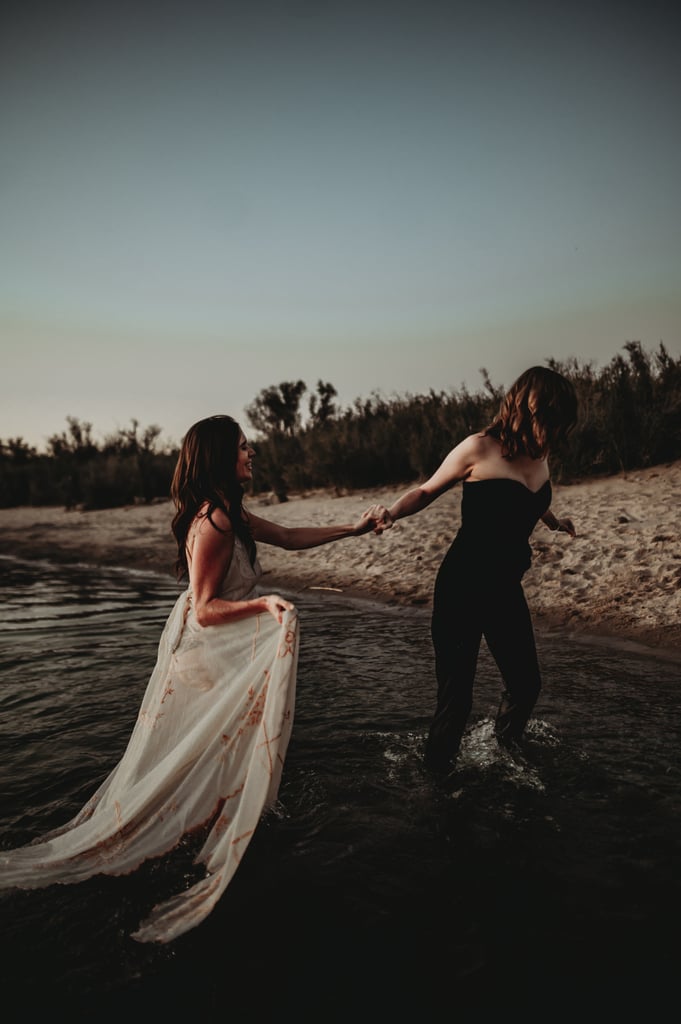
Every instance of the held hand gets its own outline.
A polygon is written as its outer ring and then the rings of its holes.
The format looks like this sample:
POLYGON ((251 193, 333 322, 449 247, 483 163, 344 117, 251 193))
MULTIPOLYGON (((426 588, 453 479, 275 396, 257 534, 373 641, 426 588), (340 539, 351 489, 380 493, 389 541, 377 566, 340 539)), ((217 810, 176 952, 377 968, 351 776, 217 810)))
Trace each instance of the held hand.
POLYGON ((357 522, 354 527, 354 536, 360 536, 372 530, 379 535, 383 530, 381 523, 383 515, 387 511, 383 506, 375 504, 371 506, 365 511, 357 522))
POLYGON ((374 533, 378 535, 382 534, 386 530, 390 529, 394 525, 394 520, 385 506, 379 505, 374 507, 378 510, 378 515, 376 519, 376 523, 374 529, 374 533))
POLYGON ((294 610, 294 605, 288 601, 275 594, 265 595, 263 599, 266 605, 267 610, 276 620, 280 624, 282 624, 284 612, 294 610))
POLYGON ((556 529, 561 532, 566 532, 572 537, 576 537, 576 530, 571 519, 566 517, 566 518, 558 518, 556 529))

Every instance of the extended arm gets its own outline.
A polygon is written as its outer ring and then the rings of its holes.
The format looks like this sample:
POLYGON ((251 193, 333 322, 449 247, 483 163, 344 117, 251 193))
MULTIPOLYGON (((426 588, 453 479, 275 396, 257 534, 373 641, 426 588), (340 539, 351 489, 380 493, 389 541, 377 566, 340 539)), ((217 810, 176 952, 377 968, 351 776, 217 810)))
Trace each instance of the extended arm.
POLYGON ((379 506, 370 506, 354 524, 313 527, 287 527, 253 515, 249 513, 249 522, 253 536, 256 541, 267 543, 288 550, 300 550, 307 549, 350 537, 355 537, 367 533, 374 528, 380 515, 379 506))
POLYGON ((433 475, 425 482, 407 491, 385 511, 382 525, 389 526, 398 519, 413 515, 430 505, 434 500, 457 483, 469 476, 479 456, 482 440, 480 435, 471 435, 458 444, 445 458, 433 475))

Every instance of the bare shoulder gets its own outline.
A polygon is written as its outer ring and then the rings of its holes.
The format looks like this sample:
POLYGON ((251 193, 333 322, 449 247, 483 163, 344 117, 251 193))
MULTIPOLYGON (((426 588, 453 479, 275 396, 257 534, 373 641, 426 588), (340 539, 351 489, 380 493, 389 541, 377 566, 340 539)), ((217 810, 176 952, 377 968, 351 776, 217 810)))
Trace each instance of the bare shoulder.
POLYGON ((220 508, 214 508, 209 516, 208 511, 209 506, 206 503, 199 511, 196 521, 198 533, 204 535, 217 532, 224 534, 232 534, 233 528, 230 519, 224 510, 220 508))
POLYGON ((493 439, 487 436, 483 433, 478 432, 469 435, 456 445, 453 451, 459 459, 464 461, 467 465, 471 466, 486 458, 496 443, 493 439))
POLYGON ((460 481, 466 479, 483 456, 481 452, 487 449, 482 447, 486 443, 486 438, 480 434, 471 434, 458 443, 449 453, 429 480, 421 485, 421 490, 432 499, 443 493, 460 481))
POLYGON ((494 440, 482 432, 477 432, 467 436, 460 444, 461 449, 473 456, 478 457, 483 456, 489 452, 491 446, 495 444, 494 440))

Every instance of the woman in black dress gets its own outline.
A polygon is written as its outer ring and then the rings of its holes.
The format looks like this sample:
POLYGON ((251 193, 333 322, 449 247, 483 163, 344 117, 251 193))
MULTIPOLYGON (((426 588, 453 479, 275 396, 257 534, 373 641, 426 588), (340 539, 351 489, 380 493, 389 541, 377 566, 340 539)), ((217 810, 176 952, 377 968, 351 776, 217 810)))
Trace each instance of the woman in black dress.
POLYGON ((480 643, 483 635, 502 676, 504 688, 495 723, 495 733, 500 744, 511 745, 520 739, 540 693, 541 681, 532 624, 521 581, 532 560, 529 537, 540 518, 550 529, 576 535, 570 518, 557 518, 551 510, 551 487, 548 461, 550 446, 567 436, 577 421, 577 399, 571 382, 554 370, 534 366, 523 373, 509 389, 493 422, 484 431, 468 436, 451 451, 428 481, 405 492, 383 515, 378 530, 389 528, 397 520, 421 511, 458 482, 463 481, 462 524, 438 571, 434 592, 432 628, 437 684, 437 705, 426 743, 425 761, 430 770, 447 773, 456 758, 472 705, 473 685, 480 643))

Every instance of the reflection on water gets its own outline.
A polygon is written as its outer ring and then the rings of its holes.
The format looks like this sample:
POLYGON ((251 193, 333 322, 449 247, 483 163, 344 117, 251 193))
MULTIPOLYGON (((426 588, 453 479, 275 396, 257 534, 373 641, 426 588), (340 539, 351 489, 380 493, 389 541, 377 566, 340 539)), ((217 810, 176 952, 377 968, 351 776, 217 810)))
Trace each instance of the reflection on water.
MULTIPOLYGON (((308 1011, 323 1020, 439 1018, 443 998, 473 1009, 521 1005, 568 1006, 650 1010, 669 995, 676 968, 673 940, 681 893, 678 828, 681 719, 678 664, 550 633, 538 637, 545 686, 529 730, 526 757, 517 759, 498 749, 491 731, 500 688, 495 668, 483 648, 470 727, 450 786, 438 789, 422 768, 421 750, 435 695, 427 612, 391 610, 307 591, 294 596, 301 613, 301 649, 296 717, 277 809, 264 820, 234 881, 208 922, 168 948, 141 947, 127 938, 148 906, 177 887, 177 873, 191 877, 191 844, 128 877, 28 893, 3 894, 2 982, 6 995, 43 994, 52 1007, 86 1005, 103 992, 110 1009, 125 1012, 146 998, 156 1011, 219 1012, 227 983, 231 1006, 255 1015, 252 992, 267 1020, 308 1011)), ((179 590, 171 580, 125 571, 85 571, 4 560, 0 564, 3 620, 0 625, 1 846, 27 841, 74 814, 123 753, 154 658, 160 631, 179 590)))

